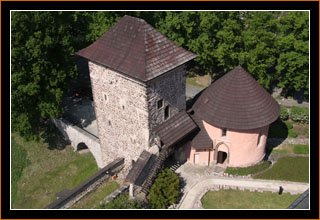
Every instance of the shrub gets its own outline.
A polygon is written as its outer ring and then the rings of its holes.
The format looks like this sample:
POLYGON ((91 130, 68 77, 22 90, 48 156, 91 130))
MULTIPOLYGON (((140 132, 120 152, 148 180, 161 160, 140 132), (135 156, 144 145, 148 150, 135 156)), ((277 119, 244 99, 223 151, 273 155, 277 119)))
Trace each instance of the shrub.
POLYGON ((308 123, 309 121, 309 109, 306 107, 301 107, 293 106, 290 110, 290 118, 294 121, 304 123, 308 123))
POLYGON ((291 138, 295 138, 299 135, 298 134, 295 130, 289 130, 288 133, 288 137, 291 138))
POLYGON ((285 121, 285 124, 288 129, 289 130, 293 128, 293 126, 292 122, 288 121, 285 121))
POLYGON ((151 208, 158 209, 164 209, 177 202, 177 200, 179 193, 179 182, 178 175, 174 174, 172 170, 166 168, 161 172, 160 172, 150 190, 149 197, 149 201, 151 208))
POLYGON ((293 150, 295 154, 308 154, 309 152, 309 147, 310 146, 306 145, 296 144, 298 145, 294 145, 294 149, 293 150))
POLYGON ((128 193, 124 193, 122 194, 116 198, 112 200, 108 203, 107 204, 101 205, 101 208, 108 209, 141 209, 142 207, 140 203, 133 200, 129 200, 129 195, 128 193))
POLYGON ((280 105, 280 119, 283 121, 287 120, 289 118, 289 114, 287 108, 282 105, 280 105))

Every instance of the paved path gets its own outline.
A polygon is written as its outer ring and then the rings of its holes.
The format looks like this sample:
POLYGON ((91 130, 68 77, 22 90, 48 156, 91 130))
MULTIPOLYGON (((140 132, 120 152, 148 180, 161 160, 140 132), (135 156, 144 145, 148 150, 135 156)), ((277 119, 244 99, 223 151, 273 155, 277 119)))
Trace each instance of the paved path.
POLYGON ((233 187, 249 188, 256 189, 260 189, 266 191, 278 191, 280 186, 284 187, 283 188, 283 193, 289 192, 292 193, 302 193, 309 188, 309 183, 300 183, 283 181, 265 180, 260 180, 250 179, 223 177, 214 176, 204 179, 192 186, 190 190, 183 196, 179 205, 179 209, 190 209, 194 208, 195 204, 206 191, 211 187, 215 185, 225 185, 233 187))
POLYGON ((281 104, 286 107, 298 106, 301 107, 309 107, 309 103, 308 102, 304 102, 300 103, 296 100, 290 100, 287 99, 283 100, 277 100, 278 103, 281 104))

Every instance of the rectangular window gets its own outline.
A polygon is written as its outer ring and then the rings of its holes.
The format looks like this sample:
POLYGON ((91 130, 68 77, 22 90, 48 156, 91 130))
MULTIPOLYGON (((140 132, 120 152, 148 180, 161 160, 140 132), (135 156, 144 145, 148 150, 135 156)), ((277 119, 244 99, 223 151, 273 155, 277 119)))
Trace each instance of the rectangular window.
POLYGON ((261 137, 261 133, 260 132, 258 138, 257 143, 257 147, 259 147, 259 145, 261 137))
POLYGON ((169 104, 168 106, 166 106, 164 114, 164 119, 167 120, 169 118, 170 114, 169 110, 170 112, 169 108, 169 104))
POLYGON ((107 101, 107 96, 108 95, 104 94, 104 100, 107 101))
POLYGON ((159 100, 157 103, 157 107, 158 109, 162 108, 163 104, 163 99, 159 100))
POLYGON ((224 128, 222 130, 222 135, 223 137, 226 136, 227 130, 228 129, 224 128))

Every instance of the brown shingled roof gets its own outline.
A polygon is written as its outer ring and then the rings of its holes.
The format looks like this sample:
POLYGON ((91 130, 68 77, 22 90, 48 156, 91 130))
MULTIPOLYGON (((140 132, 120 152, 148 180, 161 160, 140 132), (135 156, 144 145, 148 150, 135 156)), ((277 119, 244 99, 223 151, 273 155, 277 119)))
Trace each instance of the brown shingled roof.
POLYGON ((111 68, 140 80, 147 81, 156 77, 185 63, 198 56, 178 46, 142 19, 137 18, 126 15, 96 41, 92 44, 76 53, 77 54, 90 60, 111 68))
POLYGON ((206 130, 201 119, 200 118, 197 114, 190 115, 194 121, 198 126, 200 129, 200 130, 197 134, 192 140, 191 146, 192 148, 201 149, 210 149, 213 147, 213 143, 206 130))
POLYGON ((155 128, 154 131, 160 138, 164 145, 168 147, 176 143, 181 140, 196 129, 199 128, 186 112, 182 110, 178 113, 172 117, 155 128))
POLYGON ((200 96, 193 106, 194 111, 205 121, 215 126, 243 130, 258 128, 268 125, 275 121, 279 116, 280 112, 280 108, 278 103, 274 99, 250 74, 245 71, 242 67, 238 66, 233 70, 229 72, 208 87, 200 96))

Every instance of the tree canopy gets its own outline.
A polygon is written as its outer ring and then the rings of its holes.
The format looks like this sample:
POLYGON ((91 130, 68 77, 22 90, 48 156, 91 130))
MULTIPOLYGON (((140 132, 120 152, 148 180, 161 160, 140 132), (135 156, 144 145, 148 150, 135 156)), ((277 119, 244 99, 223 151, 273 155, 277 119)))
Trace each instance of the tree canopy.
POLYGON ((290 91, 304 90, 308 95, 309 73, 309 12, 298 11, 284 12, 256 11, 209 11, 165 11, 161 12, 145 11, 130 12, 120 11, 87 12, 83 11, 73 12, 54 12, 36 11, 32 12, 16 11, 12 13, 11 30, 11 95, 12 128, 26 138, 32 137, 38 133, 41 118, 59 117, 64 112, 61 105, 63 95, 69 88, 70 81, 77 77, 77 70, 73 56, 75 52, 87 46, 96 40, 126 14, 144 19, 178 45, 199 55, 191 64, 197 67, 197 74, 210 74, 213 81, 238 65, 242 65, 264 88, 269 89, 271 84, 276 85, 290 91))

